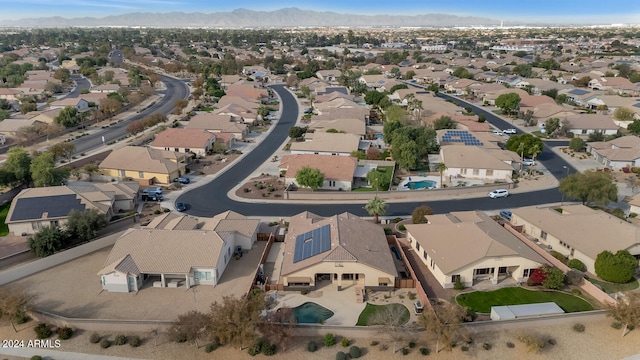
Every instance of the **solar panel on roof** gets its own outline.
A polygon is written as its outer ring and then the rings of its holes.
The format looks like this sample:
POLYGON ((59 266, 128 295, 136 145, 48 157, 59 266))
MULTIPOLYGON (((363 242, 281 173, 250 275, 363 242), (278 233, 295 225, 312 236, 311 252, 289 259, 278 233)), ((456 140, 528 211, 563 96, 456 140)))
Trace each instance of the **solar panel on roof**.
POLYGON ((57 218, 67 216, 71 210, 85 211, 85 205, 81 203, 80 199, 77 199, 75 194, 64 194, 66 195, 49 196, 29 198, 19 198, 16 203, 11 219, 14 221, 38 219, 42 218, 44 213, 47 213, 47 218, 57 218))
POLYGON ((569 93, 576 95, 583 95, 588 93, 588 91, 580 89, 574 89, 569 93))
POLYGON ((293 262, 295 263, 330 250, 331 246, 330 231, 330 225, 325 225, 321 227, 300 235, 296 236, 296 242, 294 252, 294 257, 293 262))

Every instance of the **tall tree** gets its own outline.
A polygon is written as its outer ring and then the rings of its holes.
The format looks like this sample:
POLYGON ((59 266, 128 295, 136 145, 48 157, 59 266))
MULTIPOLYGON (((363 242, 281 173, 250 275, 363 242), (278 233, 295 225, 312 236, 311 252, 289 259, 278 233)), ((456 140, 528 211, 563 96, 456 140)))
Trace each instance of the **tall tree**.
POLYGON ((374 198, 370 199, 364 208, 369 214, 374 216, 374 223, 378 223, 378 219, 379 215, 384 215, 388 207, 384 200, 376 196, 374 198))
POLYGON ((32 161, 32 157, 26 149, 21 147, 12 147, 7 151, 8 156, 3 166, 3 170, 13 174, 16 181, 21 183, 28 184, 32 181, 30 166, 32 161))
POLYGON ((237 298, 233 296, 224 296, 221 302, 216 301, 210 306, 211 326, 213 330, 213 335, 218 337, 222 344, 228 344, 239 347, 241 351, 244 345, 248 344, 255 339, 256 333, 256 326, 261 319, 260 315, 265 306, 264 294, 261 292, 251 293, 241 298, 237 298))
POLYGON ((42 153, 33 159, 30 165, 31 176, 36 187, 43 187, 60 185, 63 181, 69 177, 70 171, 68 168, 64 167, 60 168, 56 168, 54 158, 51 153, 42 153))
POLYGON ((622 332, 622 338, 626 335, 629 328, 640 326, 640 293, 634 292, 627 292, 623 297, 618 299, 615 304, 608 304, 608 316, 625 325, 622 332))
POLYGON ((68 161, 70 161, 72 156, 75 151, 75 145, 70 142, 62 141, 64 142, 59 142, 49 147, 48 150, 53 156, 54 160, 60 157, 64 157, 68 161))
POLYGON ((54 122, 61 125, 65 127, 70 127, 75 126, 79 123, 79 119, 77 109, 73 106, 67 106, 60 111, 58 115, 54 118, 54 122))
POLYGON ((533 152, 541 152, 543 148, 543 144, 541 139, 531 134, 527 133, 522 133, 524 134, 513 135, 508 139, 505 145, 506 149, 510 150, 515 152, 522 157, 533 156, 533 152))
POLYGON ((500 95, 496 98, 495 103, 496 106, 504 111, 505 113, 510 114, 519 108, 519 105, 521 100, 520 96, 516 93, 509 93, 500 95))
POLYGON ((430 207, 425 205, 422 205, 415 208, 412 213, 412 223, 415 224, 422 224, 427 223, 428 219, 427 221, 426 215, 432 215, 433 211, 430 207))
POLYGON ((107 221, 105 215, 94 209, 90 209, 85 211, 79 211, 74 209, 69 213, 67 221, 65 224, 65 228, 70 237, 76 238, 82 241, 86 241, 95 238, 100 230, 107 225, 107 221))
POLYGON ((28 245, 31 251, 38 257, 45 257, 51 255, 64 247, 68 236, 58 226, 43 226, 39 231, 28 238, 28 245))
POLYGON ((418 317, 418 323, 426 329, 430 333, 436 337, 436 354, 440 351, 441 342, 446 350, 451 350, 452 346, 460 335, 460 328, 463 321, 467 319, 467 313, 466 309, 454 303, 445 302, 441 305, 433 306, 433 311, 425 311, 418 317))
POLYGON ((181 342, 187 341, 195 343, 196 348, 198 348, 198 340, 208 340, 212 333, 210 315, 194 310, 192 310, 186 313, 178 315, 178 317, 168 329, 168 336, 172 341, 181 342))
POLYGON ((318 169, 306 166, 297 171, 295 176, 296 182, 301 186, 310 188, 314 191, 317 189, 322 187, 324 182, 324 174, 318 169))
POLYGON ((440 162, 436 165, 435 169, 439 172, 440 176, 440 188, 443 188, 443 175, 447 168, 446 164, 444 162, 440 162))
POLYGON ((606 205, 611 201, 617 201, 617 187, 610 173, 604 172, 597 172, 592 170, 588 170, 582 173, 574 173, 560 180, 560 192, 572 199, 581 200, 584 205, 594 203, 600 205, 606 205))

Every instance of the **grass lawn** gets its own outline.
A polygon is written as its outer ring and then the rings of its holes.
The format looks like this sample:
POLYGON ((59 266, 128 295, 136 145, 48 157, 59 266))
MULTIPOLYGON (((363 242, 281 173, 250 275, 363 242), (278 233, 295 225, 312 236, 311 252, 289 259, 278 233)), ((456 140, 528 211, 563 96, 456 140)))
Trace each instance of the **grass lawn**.
POLYGON ((215 108, 213 106, 207 106, 203 107, 199 110, 202 111, 210 112, 213 111, 215 108))
POLYGON ((492 306, 516 305, 536 303, 554 302, 566 312, 576 312, 593 310, 592 306, 584 300, 569 294, 553 291, 533 291, 518 287, 514 288, 504 288, 488 292, 484 292, 478 291, 457 296, 456 300, 460 305, 468 307, 472 310, 481 313, 490 313, 492 306))
POLYGON ((409 310, 404 305, 396 303, 392 304, 384 305, 374 305, 367 302, 366 306, 361 313, 355 326, 366 326, 370 325, 369 321, 376 313, 383 310, 387 307, 393 308, 398 307, 404 308, 398 311, 403 311, 403 315, 401 316, 401 320, 403 324, 409 321, 410 315, 409 310))
MULTIPOLYGON (((594 279, 590 278, 589 281, 592 283, 601 287, 603 291, 609 294, 621 291, 627 291, 632 290, 638 288, 639 284, 637 279, 635 279, 630 282, 623 284, 613 283, 594 279)), ((0 211, 0 216, 2 213, 0 211)))
POLYGON ((533 135, 538 137, 540 138, 547 139, 548 137, 548 135, 546 134, 544 134, 540 131, 533 131, 532 133, 533 135))
POLYGON ((9 202, 0 207, 0 236, 5 236, 9 233, 9 229, 7 224, 5 224, 5 222, 11 203, 9 202))

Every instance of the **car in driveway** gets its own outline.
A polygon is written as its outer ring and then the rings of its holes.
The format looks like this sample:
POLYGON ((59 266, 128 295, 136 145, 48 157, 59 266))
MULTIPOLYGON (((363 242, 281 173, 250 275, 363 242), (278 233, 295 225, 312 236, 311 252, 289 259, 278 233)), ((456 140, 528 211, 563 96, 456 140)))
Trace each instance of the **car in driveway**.
POLYGON ((181 202, 177 202, 176 205, 176 210, 180 212, 182 212, 186 210, 186 208, 185 204, 181 202))
POLYGON ((491 133, 497 135, 503 135, 503 132, 499 130, 492 130, 491 133))
POLYGON ((497 189, 492 191, 487 195, 494 200, 495 198, 508 197, 509 195, 509 194, 508 190, 504 189, 497 189))
POLYGON ((511 128, 503 130, 503 133, 506 134, 516 134, 517 132, 518 131, 514 128, 511 128))
POLYGON ((183 184, 188 184, 190 183, 190 179, 186 177, 178 177, 173 179, 173 182, 177 182, 183 184))
POLYGON ((160 195, 163 193, 162 189, 158 187, 152 187, 142 190, 143 195, 144 194, 155 195, 155 194, 160 195))
POLYGON ((535 162, 531 159, 524 159, 522 162, 523 166, 531 166, 535 165, 535 162))

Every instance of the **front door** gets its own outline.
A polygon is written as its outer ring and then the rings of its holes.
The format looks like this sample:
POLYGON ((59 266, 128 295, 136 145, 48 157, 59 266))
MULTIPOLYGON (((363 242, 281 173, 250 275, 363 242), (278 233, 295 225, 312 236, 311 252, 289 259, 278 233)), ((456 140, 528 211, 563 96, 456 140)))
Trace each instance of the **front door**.
POLYGON ((131 291, 136 291, 136 281, 135 277, 129 276, 128 279, 128 290, 131 291))

